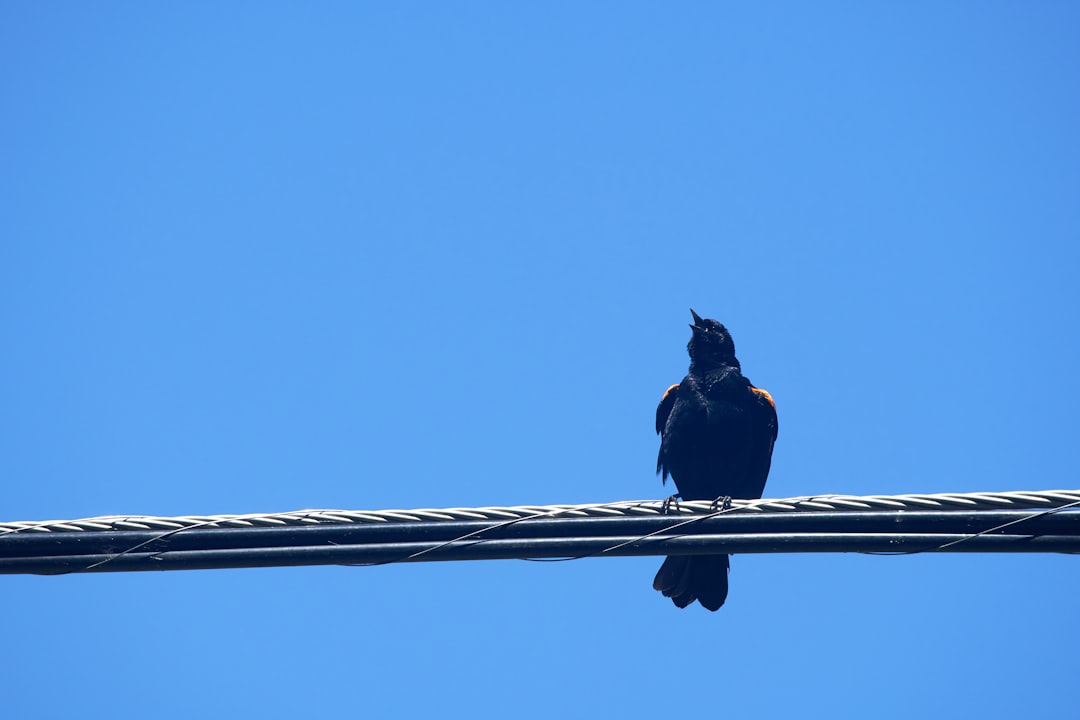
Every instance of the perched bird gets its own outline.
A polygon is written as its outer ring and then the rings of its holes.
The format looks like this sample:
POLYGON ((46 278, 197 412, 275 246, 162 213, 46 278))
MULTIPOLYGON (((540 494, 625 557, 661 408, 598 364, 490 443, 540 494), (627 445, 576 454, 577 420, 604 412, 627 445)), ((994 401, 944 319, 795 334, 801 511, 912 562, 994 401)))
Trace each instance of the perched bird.
MULTIPOLYGON (((656 429, 661 438, 657 469, 665 484, 670 474, 683 500, 713 500, 723 498, 760 499, 764 490, 779 424, 771 394, 754 386, 742 375, 732 338, 722 323, 700 317, 691 309, 694 321, 688 349, 691 360, 687 377, 666 391, 656 411, 656 429)), ((712 612, 722 607, 728 592, 729 555, 701 556, 667 556, 652 585, 682 609, 696 600, 712 612)))

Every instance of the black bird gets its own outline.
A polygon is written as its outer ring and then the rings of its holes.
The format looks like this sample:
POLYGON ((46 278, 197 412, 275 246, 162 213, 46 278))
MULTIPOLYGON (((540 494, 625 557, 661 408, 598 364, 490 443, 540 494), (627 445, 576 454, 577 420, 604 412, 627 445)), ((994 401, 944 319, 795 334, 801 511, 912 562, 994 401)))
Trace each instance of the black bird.
MULTIPOLYGON (((688 349, 691 360, 687 377, 666 391, 656 411, 656 429, 661 438, 657 469, 665 483, 670 474, 683 500, 713 500, 721 498, 760 499, 764 490, 779 424, 771 394, 754 386, 742 375, 732 338, 722 323, 700 317, 691 309, 694 321, 688 349)), ((667 556, 652 585, 682 609, 696 600, 712 612, 722 607, 728 592, 729 555, 701 556, 667 556)))

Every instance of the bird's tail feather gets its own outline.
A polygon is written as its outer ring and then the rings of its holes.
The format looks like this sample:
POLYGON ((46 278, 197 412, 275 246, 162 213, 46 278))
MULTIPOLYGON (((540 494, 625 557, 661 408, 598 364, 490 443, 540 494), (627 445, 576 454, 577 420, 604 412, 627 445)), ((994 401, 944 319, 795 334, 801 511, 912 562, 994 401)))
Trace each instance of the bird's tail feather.
POLYGON ((716 611, 724 604, 728 591, 728 571, 730 566, 728 555, 709 555, 705 556, 670 556, 665 559, 654 580, 653 587, 671 599, 677 607, 684 608, 696 600, 709 611, 716 611))

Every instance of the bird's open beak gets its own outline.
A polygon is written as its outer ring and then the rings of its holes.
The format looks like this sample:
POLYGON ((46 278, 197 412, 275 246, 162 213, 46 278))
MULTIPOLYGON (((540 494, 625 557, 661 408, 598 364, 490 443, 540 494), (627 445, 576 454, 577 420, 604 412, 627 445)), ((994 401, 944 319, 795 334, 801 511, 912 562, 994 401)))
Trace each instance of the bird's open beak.
POLYGON ((705 329, 701 325, 703 320, 691 307, 690 311, 694 319, 694 323, 690 324, 690 327, 695 330, 701 330, 705 329))

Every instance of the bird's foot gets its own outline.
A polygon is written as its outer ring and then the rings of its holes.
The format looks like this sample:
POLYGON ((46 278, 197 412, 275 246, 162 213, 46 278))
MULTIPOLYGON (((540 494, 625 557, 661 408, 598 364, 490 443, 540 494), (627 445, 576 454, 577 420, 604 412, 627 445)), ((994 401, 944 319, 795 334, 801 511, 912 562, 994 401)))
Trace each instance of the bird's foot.
POLYGON ((711 510, 714 512, 730 510, 732 506, 732 498, 729 496, 720 496, 713 500, 711 506, 711 510))
POLYGON ((677 512, 679 508, 679 501, 680 495, 676 493, 663 500, 661 507, 661 511, 664 515, 668 514, 673 503, 677 512))

